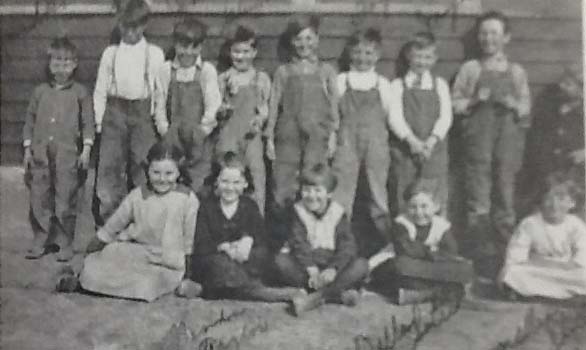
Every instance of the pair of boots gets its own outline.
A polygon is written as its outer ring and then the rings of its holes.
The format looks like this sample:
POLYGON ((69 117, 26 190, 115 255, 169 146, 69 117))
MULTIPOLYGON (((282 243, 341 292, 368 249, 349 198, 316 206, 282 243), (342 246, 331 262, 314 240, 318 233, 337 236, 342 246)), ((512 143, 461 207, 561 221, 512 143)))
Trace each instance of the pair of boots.
MULTIPOLYGON (((41 258, 45 254, 46 250, 46 235, 36 233, 32 243, 25 255, 25 259, 30 259, 32 260, 41 258)), ((56 254, 56 260, 59 262, 67 262, 71 260, 74 256, 73 245, 71 241, 64 238, 58 245, 60 250, 56 254)))
POLYGON ((327 297, 325 292, 321 290, 316 291, 309 294, 305 293, 296 297, 292 301, 292 311, 295 316, 300 316, 304 313, 318 307, 327 302, 333 302, 340 303, 347 306, 354 306, 358 304, 360 297, 360 293, 356 290, 350 289, 342 292, 338 295, 334 297, 327 297))

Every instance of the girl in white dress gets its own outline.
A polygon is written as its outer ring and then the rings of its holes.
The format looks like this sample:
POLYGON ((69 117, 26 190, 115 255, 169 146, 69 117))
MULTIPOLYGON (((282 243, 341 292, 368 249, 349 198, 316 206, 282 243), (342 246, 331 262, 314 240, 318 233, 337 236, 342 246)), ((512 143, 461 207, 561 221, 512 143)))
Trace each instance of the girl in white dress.
POLYGON ((499 282, 507 288, 522 296, 535 296, 559 299, 564 299, 586 294, 586 224, 576 216, 569 213, 576 203, 573 197, 575 184, 561 173, 554 173, 547 178, 539 210, 521 221, 517 228, 508 245, 504 267, 499 277, 499 282))
POLYGON ((201 287, 188 279, 191 256, 199 202, 192 190, 182 182, 180 171, 183 158, 182 151, 169 143, 159 142, 150 149, 147 159, 148 163, 147 173, 148 183, 131 191, 114 213, 97 233, 96 238, 88 248, 92 252, 85 259, 79 278, 72 273, 61 277, 57 287, 58 291, 70 291, 80 287, 85 290, 105 295, 149 301, 153 301, 160 296, 175 291, 184 296, 197 296, 201 291, 201 287))

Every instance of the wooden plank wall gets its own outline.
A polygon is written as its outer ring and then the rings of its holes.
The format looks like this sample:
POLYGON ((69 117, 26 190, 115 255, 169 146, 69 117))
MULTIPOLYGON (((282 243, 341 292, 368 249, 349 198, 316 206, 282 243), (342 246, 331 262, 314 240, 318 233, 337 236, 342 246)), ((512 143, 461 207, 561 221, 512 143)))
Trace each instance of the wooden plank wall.
MULTIPOLYGON (((1 132, 1 164, 18 163, 21 158, 21 132, 27 101, 35 85, 43 80, 46 63, 45 50, 52 37, 66 32, 80 49, 78 77, 89 89, 93 87, 99 56, 108 43, 110 31, 114 24, 113 15, 57 15, 41 17, 36 24, 33 16, 7 15, 0 16, 1 50, 1 103, 0 110, 1 132)), ((508 51, 511 58, 523 64, 527 69, 534 95, 538 95, 545 85, 555 82, 562 70, 563 65, 580 59, 582 50, 581 33, 581 22, 578 14, 575 18, 519 16, 511 19, 513 39, 508 51)), ((334 62, 342 50, 345 38, 357 24, 367 23, 380 27, 384 35, 383 54, 378 70, 389 78, 393 77, 396 57, 400 47, 411 34, 426 29, 427 22, 419 15, 396 14, 376 15, 372 14, 332 15, 323 16, 321 32, 321 54, 324 59, 334 62)), ((278 34, 282 31, 289 16, 285 14, 259 14, 242 16, 206 15, 196 16, 210 26, 211 36, 205 47, 205 58, 215 60, 222 42, 221 32, 227 23, 236 19, 255 24, 260 36, 258 66, 272 73, 278 64, 277 49, 278 34)), ((475 19, 470 16, 445 16, 433 19, 429 24, 439 40, 439 54, 441 58, 436 72, 449 79, 453 76, 462 60, 471 55, 471 31, 475 19)), ((182 15, 160 14, 153 17, 147 33, 151 40, 165 48, 169 47, 169 38, 173 25, 182 15)))

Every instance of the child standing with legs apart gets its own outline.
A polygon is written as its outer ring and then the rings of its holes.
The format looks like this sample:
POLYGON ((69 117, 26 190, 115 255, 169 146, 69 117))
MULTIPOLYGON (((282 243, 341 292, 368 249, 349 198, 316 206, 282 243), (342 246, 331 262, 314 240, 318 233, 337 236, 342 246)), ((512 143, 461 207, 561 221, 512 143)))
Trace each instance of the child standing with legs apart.
POLYGON ((201 53, 206 34, 206 27, 201 23, 194 20, 184 20, 176 25, 173 32, 174 50, 174 56, 171 61, 165 62, 157 78, 161 87, 157 105, 157 128, 161 135, 165 135, 165 139, 181 147, 185 154, 187 170, 192 181, 191 186, 196 193, 200 193, 205 179, 211 171, 211 165, 213 146, 208 136, 217 125, 216 114, 221 103, 217 73, 215 68, 211 63, 202 60, 201 53))
POLYGON ((518 64, 510 62, 504 52, 505 46, 511 40, 507 19, 500 12, 490 12, 480 17, 477 23, 477 33, 482 55, 479 59, 475 59, 464 63, 456 77, 453 88, 453 102, 454 112, 463 115, 462 130, 466 200, 467 232, 470 236, 467 241, 474 242, 476 256, 489 256, 495 254, 494 244, 504 242, 510 237, 516 221, 514 205, 515 179, 521 165, 525 139, 525 132, 529 122, 530 102, 530 94, 525 70, 518 64), (495 232, 492 237, 487 234, 491 229, 495 232))
MULTIPOLYGON (((148 152, 147 183, 131 191, 114 213, 97 233, 96 238, 88 247, 89 255, 85 258, 83 268, 79 277, 79 285, 85 290, 118 297, 152 301, 165 294, 174 291, 182 296, 196 297, 201 291, 201 287, 188 279, 196 220, 199 203, 195 195, 186 184, 186 179, 181 170, 184 157, 180 149, 170 143, 158 142, 148 152)), ((78 281, 71 271, 61 277, 57 286, 57 291, 74 291, 78 286, 78 281)))
POLYGON ((472 281, 474 274, 472 263, 459 256, 457 244, 451 232, 451 224, 445 219, 437 214, 440 209, 440 205, 437 199, 437 181, 425 179, 416 181, 406 188, 404 195, 405 204, 403 213, 395 219, 394 240, 394 246, 397 255, 395 259, 380 266, 373 271, 373 278, 376 284, 388 287, 389 283, 396 294, 398 303, 403 304, 420 301, 423 297, 432 295, 437 292, 448 292, 456 291, 460 293, 464 291, 464 285, 472 281))
POLYGON ((389 242, 390 232, 390 222, 388 202, 387 184, 390 164, 389 135, 388 117, 390 108, 389 103, 391 99, 389 81, 374 70, 380 55, 381 35, 375 28, 356 32, 348 41, 348 48, 351 60, 350 71, 338 75, 337 79, 338 89, 341 95, 340 104, 340 130, 338 140, 339 145, 333 162, 335 171, 339 176, 340 182, 334 195, 345 207, 346 213, 351 217, 360 170, 364 166, 370 191, 370 215, 380 236, 389 242))
POLYGON ((368 273, 368 265, 365 259, 357 258, 357 250, 353 233, 351 232, 350 223, 342 205, 331 199, 337 184, 337 178, 324 164, 318 164, 313 167, 305 170, 301 177, 301 200, 294 205, 291 226, 291 235, 288 240, 290 252, 282 251, 276 258, 276 264, 283 282, 289 285, 312 290, 311 294, 296 297, 293 301, 293 311, 297 316, 326 302, 341 302, 350 306, 358 303, 359 293, 351 288, 362 281, 368 273))
POLYGON ((442 210, 447 210, 448 166, 448 157, 446 137, 452 123, 452 107, 449 87, 444 79, 433 74, 431 70, 437 60, 436 43, 433 34, 426 32, 415 34, 415 38, 406 44, 405 52, 408 64, 408 70, 405 75, 392 81, 389 105, 391 106, 391 120, 395 133, 392 143, 393 166, 392 171, 392 207, 400 213, 404 208, 403 195, 407 187, 414 179, 419 178, 435 179, 439 182, 437 187, 438 193, 435 197, 439 200, 442 210))
POLYGON ((298 289, 278 289, 265 287, 262 282, 268 256, 264 222, 257 205, 251 198, 242 195, 248 184, 246 173, 248 174, 243 162, 235 153, 229 152, 224 155, 216 182, 216 195, 212 196, 203 203, 199 212, 196 233, 194 265, 194 279, 201 282, 204 288, 204 297, 213 299, 230 298, 267 301, 289 301, 298 293, 298 289))
POLYGON ((569 213, 575 203, 574 197, 575 185, 564 173, 552 173, 546 180, 539 210, 521 221, 510 240, 508 245, 505 263, 499 281, 512 292, 511 296, 518 294, 525 296, 538 296, 559 299, 570 298, 579 295, 586 295, 586 224, 576 216, 569 213))
POLYGON ((224 102, 221 114, 224 118, 216 149, 216 155, 222 155, 229 151, 242 154, 252 175, 255 199, 261 212, 264 216, 266 179, 266 173, 263 155, 263 145, 260 133, 268 115, 268 102, 271 86, 270 78, 266 73, 255 69, 253 62, 257 54, 255 33, 247 27, 239 26, 229 41, 230 48, 231 68, 219 75, 219 83, 224 102))
POLYGON ((281 66, 275 71, 269 107, 269 117, 266 129, 268 158, 273 161, 273 174, 274 198, 278 208, 283 209, 294 202, 298 189, 298 177, 303 168, 309 168, 316 164, 326 162, 334 153, 339 120, 338 113, 338 95, 336 83, 336 73, 333 67, 320 61, 318 57, 319 36, 318 35, 319 19, 315 17, 302 17, 290 23, 286 33, 291 47, 292 55, 291 62, 281 66))
POLYGON ((51 230, 52 217, 56 218, 54 228, 57 235, 57 243, 61 247, 57 257, 58 261, 69 261, 73 256, 73 242, 77 211, 77 192, 81 185, 78 169, 87 169, 94 138, 94 125, 91 98, 86 88, 75 81, 73 75, 77 65, 77 54, 75 46, 66 37, 53 40, 48 50, 49 62, 49 81, 38 86, 34 91, 28 107, 23 131, 24 161, 25 171, 30 172, 30 211, 29 215, 34 235, 33 243, 27 253, 26 258, 36 259, 42 256, 51 230))
POLYGON ((106 220, 115 210, 130 188, 144 184, 146 179, 142 167, 149 149, 156 141, 155 129, 151 117, 154 113, 154 97, 156 93, 155 75, 159 71, 164 59, 163 51, 158 47, 147 42, 143 35, 148 20, 149 10, 144 0, 130 0, 120 12, 118 27, 121 34, 121 42, 110 46, 103 53, 99 65, 94 94, 94 104, 96 131, 101 134, 100 155, 97 174, 96 194, 100 204, 99 213, 99 224, 106 220))

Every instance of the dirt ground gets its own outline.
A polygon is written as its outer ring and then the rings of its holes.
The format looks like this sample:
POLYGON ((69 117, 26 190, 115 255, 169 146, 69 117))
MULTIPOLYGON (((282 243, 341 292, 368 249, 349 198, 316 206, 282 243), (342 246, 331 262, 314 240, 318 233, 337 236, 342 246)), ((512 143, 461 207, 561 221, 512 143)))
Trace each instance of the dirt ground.
MULTIPOLYGON (((27 219, 28 211, 28 194, 22 180, 23 174, 20 168, 0 167, 0 265, 1 333, 0 348, 4 350, 53 349, 96 349, 100 350, 131 349, 284 349, 416 349, 472 350, 493 349, 501 341, 513 338, 517 329, 524 321, 530 305, 517 305, 495 302, 489 310, 461 310, 443 323, 427 304, 416 307, 398 307, 378 295, 367 293, 358 306, 351 308, 335 305, 329 305, 296 319, 285 310, 288 305, 229 301, 184 300, 169 295, 152 303, 148 303, 78 294, 60 294, 54 292, 55 277, 62 265, 50 254, 36 261, 24 260, 24 253, 32 235, 27 219), (400 329, 403 324, 403 332, 412 338, 399 347, 388 341, 389 330, 400 329), (420 332, 413 326, 408 329, 407 324, 430 325, 442 323, 420 332)), ((78 226, 77 248, 81 248, 93 233, 91 221, 83 217, 78 226)), ((586 349, 578 347, 567 350, 586 349)), ((79 253, 75 259, 81 260, 79 253)))

